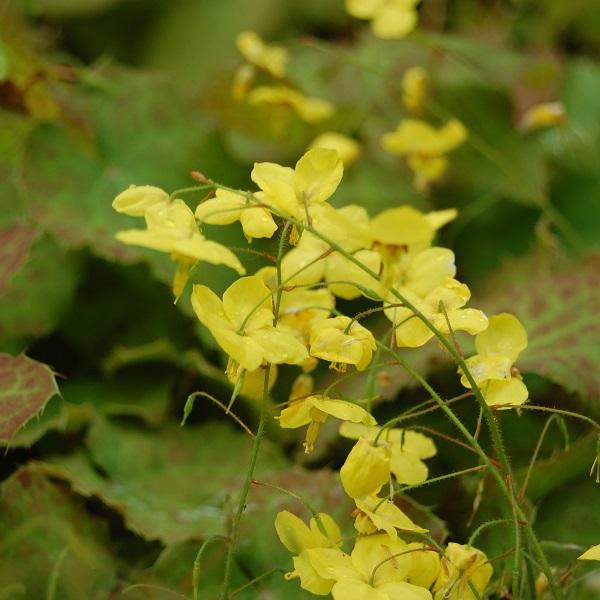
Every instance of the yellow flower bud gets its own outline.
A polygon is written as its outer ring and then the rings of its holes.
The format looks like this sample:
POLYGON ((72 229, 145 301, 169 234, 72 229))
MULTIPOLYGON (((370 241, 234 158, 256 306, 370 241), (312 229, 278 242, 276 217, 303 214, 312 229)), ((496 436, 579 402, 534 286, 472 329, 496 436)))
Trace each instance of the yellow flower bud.
POLYGON ((147 209, 155 205, 169 202, 169 196, 165 191, 157 187, 148 185, 140 186, 132 185, 126 190, 117 195, 112 204, 113 209, 120 213, 126 214, 130 216, 143 217, 147 209))

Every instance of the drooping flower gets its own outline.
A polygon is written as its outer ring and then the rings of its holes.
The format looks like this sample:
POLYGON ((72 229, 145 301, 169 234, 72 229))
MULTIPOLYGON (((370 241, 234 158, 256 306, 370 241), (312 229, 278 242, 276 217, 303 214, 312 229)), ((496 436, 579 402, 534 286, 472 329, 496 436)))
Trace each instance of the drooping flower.
POLYGON ((205 285, 194 285, 191 300, 194 311, 199 319, 211 332, 217 342, 233 361, 228 369, 234 370, 239 365, 250 372, 258 369, 263 362, 278 364, 298 364, 305 360, 308 356, 305 346, 289 333, 273 326, 273 316, 271 292, 260 276, 255 275, 238 279, 225 292, 222 300, 205 285))
POLYGON ((331 362, 331 368, 344 372, 348 364, 355 366, 357 370, 363 370, 367 368, 371 361, 373 353, 377 346, 374 338, 371 332, 357 322, 345 316, 337 316, 323 321, 319 321, 317 325, 311 328, 309 339, 309 349, 310 355, 331 362))
POLYGON ((361 498, 356 498, 355 501, 357 509, 354 511, 355 519, 355 527, 358 532, 362 534, 371 534, 377 531, 384 531, 393 539, 397 538, 398 534, 397 529, 410 532, 424 533, 428 530, 417 525, 393 502, 388 499, 380 498, 375 495, 371 495, 361 498))
MULTIPOLYGON (((507 313, 491 316, 488 328, 476 336, 475 343, 477 354, 467 359, 466 364, 473 378, 479 387, 486 402, 489 406, 506 407, 522 405, 528 398, 528 391, 518 371, 513 366, 521 352, 526 348, 528 340, 526 330, 516 317, 507 313)), ((460 382, 467 388, 472 387, 463 372, 460 382)))
POLYGON ((294 570, 284 575, 287 580, 299 578, 301 587, 316 595, 328 595, 336 582, 330 578, 321 576, 314 568, 307 556, 307 551, 316 548, 338 549, 341 545, 341 534, 339 528, 331 516, 325 513, 319 513, 316 517, 312 517, 308 526, 300 519, 288 511, 280 511, 276 517, 275 526, 279 539, 286 548, 295 555, 293 559, 294 570))
POLYGON ((404 119, 394 132, 384 134, 382 141, 383 147, 391 153, 400 156, 407 156, 409 166, 415 175, 415 185, 420 189, 427 188, 430 183, 440 178, 447 169, 448 162, 445 155, 463 144, 468 136, 467 128, 459 121, 454 118, 437 130, 424 121, 416 119, 404 119))
MULTIPOLYGON (((227 225, 239 220, 242 226, 244 234, 249 242, 254 238, 271 238, 277 229, 277 225, 268 209, 257 205, 242 195, 222 189, 217 189, 215 197, 200 203, 196 208, 195 215, 198 221, 213 225, 227 225)), ((260 200, 261 193, 259 192, 254 195, 260 200)))
POLYGON ((428 76, 426 70, 419 66, 409 68, 404 74, 402 79, 403 103, 406 109, 413 114, 419 116, 423 111, 427 94, 428 76))
POLYGON ((306 96, 299 91, 284 85, 276 86, 260 86, 253 89, 247 96, 247 101, 251 104, 261 104, 287 106, 293 110, 300 118, 308 123, 315 124, 327 119, 334 113, 334 106, 328 101, 322 99, 306 96))
POLYGON ((337 132, 324 132, 312 141, 308 149, 319 148, 323 148, 335 150, 340 157, 345 168, 347 168, 357 160, 361 152, 360 144, 355 140, 347 136, 337 132))
POLYGON ((321 424, 325 422, 330 415, 341 420, 372 425, 376 423, 375 419, 363 408, 356 404, 342 400, 328 398, 321 395, 310 395, 305 397, 297 399, 292 398, 288 406, 282 410, 278 418, 281 428, 298 428, 308 425, 304 445, 305 453, 313 452, 315 443, 321 424))
POLYGON ((455 543, 449 543, 441 560, 441 566, 438 578, 434 586, 434 600, 476 600, 485 596, 485 590, 493 573, 493 568, 482 551, 472 547, 455 543), (475 588, 477 595, 472 591, 471 586, 475 588))
POLYGON ((376 495, 383 486, 390 481, 390 456, 389 449, 372 443, 366 439, 361 437, 353 447, 340 470, 340 478, 345 491, 350 497, 356 499, 376 495))
MULTIPOLYGON (((450 277, 446 277, 441 284, 430 290, 423 298, 405 288, 403 295, 422 315, 430 321, 437 330, 446 335, 454 331, 465 331, 472 335, 480 333, 488 327, 488 321, 486 316, 481 310, 465 307, 470 297, 470 291, 467 286, 450 277)), ((434 337, 433 331, 409 308, 405 306, 395 306, 384 311, 385 315, 394 323, 396 344, 400 347, 420 347, 434 337)), ((390 295, 393 302, 395 297, 390 295)))
POLYGON ((224 246, 213 241, 206 240, 199 230, 192 211, 181 199, 170 200, 162 190, 149 186, 142 186, 138 188, 130 188, 115 198, 113 206, 117 211, 133 216, 145 216, 146 230, 137 229, 120 231, 115 236, 125 244, 145 247, 169 253, 172 259, 178 262, 178 268, 174 278, 173 289, 175 296, 179 297, 187 281, 190 268, 197 260, 216 264, 223 264, 235 270, 240 274, 244 274, 245 270, 236 256, 224 246))
POLYGON ((386 533, 366 536, 358 536, 350 557, 339 549, 327 548, 314 548, 306 551, 307 559, 320 577, 335 581, 331 591, 334 600, 432 600, 431 594, 428 589, 406 582, 412 570, 415 548, 408 548, 407 544, 399 538, 392 539, 386 533))
POLYGON ((382 433, 380 427, 371 427, 363 425, 350 423, 342 423, 340 427, 340 435, 352 439, 364 439, 373 444, 376 438, 379 446, 386 448, 389 456, 389 468, 399 484, 414 485, 424 482, 428 477, 428 467, 423 461, 434 456, 437 451, 432 439, 419 432, 396 428, 386 428, 382 433))
POLYGON ((346 11, 356 18, 370 20, 374 35, 383 39, 394 39, 404 37, 414 29, 418 20, 416 6, 420 0, 346 0, 346 11))

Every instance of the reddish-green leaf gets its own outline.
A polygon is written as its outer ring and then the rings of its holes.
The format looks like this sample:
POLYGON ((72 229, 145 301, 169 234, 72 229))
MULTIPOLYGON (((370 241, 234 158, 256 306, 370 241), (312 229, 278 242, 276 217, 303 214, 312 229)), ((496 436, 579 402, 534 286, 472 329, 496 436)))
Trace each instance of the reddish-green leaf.
POLYGON ((58 389, 53 372, 48 366, 22 355, 16 357, 6 354, 0 354, 0 441, 10 440, 17 430, 42 411, 51 397, 58 393, 58 389))

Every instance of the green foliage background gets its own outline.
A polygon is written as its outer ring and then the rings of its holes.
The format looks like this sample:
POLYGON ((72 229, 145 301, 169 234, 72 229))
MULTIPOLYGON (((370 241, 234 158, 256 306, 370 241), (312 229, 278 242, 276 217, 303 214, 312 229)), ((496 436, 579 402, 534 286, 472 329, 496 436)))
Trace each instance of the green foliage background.
MULTIPOLYGON (((111 210, 112 198, 130 184, 152 184, 171 190, 193 184, 189 174, 194 168, 227 185, 248 187, 252 161, 294 162, 319 132, 336 129, 360 139, 365 153, 346 174, 334 202, 363 204, 371 213, 406 202, 423 209, 458 207, 461 216, 443 232, 441 241, 455 250, 460 278, 474 288, 474 306, 515 312, 528 328, 531 343, 520 362, 535 403, 600 416, 600 308, 597 294, 600 229, 600 10, 598 2, 423 0, 420 29, 404 41, 378 41, 344 12, 341 0, 206 0, 6 0, 0 8, 0 351, 14 357, 22 353, 53 368, 61 391, 10 440, 0 463, 0 599, 191 598, 191 568, 199 545, 211 533, 226 533, 249 449, 249 438, 213 404, 200 398, 185 429, 177 427, 187 395, 202 389, 225 401, 231 393, 222 373, 223 359, 184 301, 173 307, 169 286, 173 265, 161 254, 122 246, 113 235, 131 223, 111 210), (407 66, 424 65, 432 75, 432 97, 426 117, 438 123, 454 115, 470 128, 470 142, 451 156, 449 174, 428 195, 417 192, 404 165, 381 150, 378 139, 402 118, 400 79, 407 66), (253 29, 291 49, 290 78, 305 91, 336 103, 337 115, 321 126, 309 126, 284 111, 236 105, 229 94, 232 71, 240 62, 234 39, 242 29, 253 29), (515 127, 526 108, 547 99, 564 102, 566 125, 525 135, 515 127)), ((551 426, 527 488, 537 530, 558 565, 574 560, 582 547, 600 543, 600 490, 587 476, 596 451, 596 437, 575 420, 562 429, 551 426)), ((347 522, 349 510, 336 474, 347 445, 326 428, 317 453, 309 460, 299 454, 298 439, 272 425, 256 479, 296 491, 347 522)), ((498 515, 494 489, 488 483, 475 518, 469 520, 480 479, 476 474, 414 491, 411 509, 439 536, 464 541, 479 523, 498 515)), ((258 485, 252 490, 235 575, 234 588, 271 569, 290 569, 290 557, 276 540, 271 521, 280 508, 303 509, 272 489, 258 485)), ((506 440, 518 474, 523 477, 546 417, 528 412, 501 416, 506 440)), ((430 349, 406 353, 445 395, 460 393, 456 375, 432 341, 430 349)), ((402 373, 391 370, 382 388, 381 419, 425 398, 402 373)), ((237 595, 240 599, 309 597, 276 573, 237 595)), ((205 599, 216 597, 224 548, 216 542, 203 557, 201 585, 205 599)), ((471 466, 467 451, 441 440, 432 475, 471 466)), ((229 272, 201 265, 194 277, 221 292, 231 281, 229 272)), ((490 557, 503 554, 505 531, 494 528, 478 541, 490 557)), ((236 247, 245 243, 236 228, 210 230, 210 236, 236 247)), ((293 371, 283 368, 272 397, 285 400, 293 371)), ((252 428, 257 408, 244 398, 235 408, 252 428)), ((572 586, 569 599, 596 598, 592 584, 572 586)), ((454 436, 449 423, 435 415, 423 420, 425 425, 454 436)), ((460 416, 474 428, 478 413, 465 404, 460 416)), ((261 265, 260 259, 242 257, 251 273, 261 265)), ((0 389, 0 405, 15 391, 0 389)), ((491 591, 504 598, 501 579, 491 591)))

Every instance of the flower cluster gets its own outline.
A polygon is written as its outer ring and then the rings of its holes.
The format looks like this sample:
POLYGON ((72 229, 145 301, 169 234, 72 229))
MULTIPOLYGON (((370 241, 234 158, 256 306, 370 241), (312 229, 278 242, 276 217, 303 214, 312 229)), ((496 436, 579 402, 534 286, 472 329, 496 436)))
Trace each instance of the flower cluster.
MULTIPOLYGON (((185 202, 153 186, 133 186, 116 197, 112 206, 119 212, 145 220, 146 229, 124 230, 117 235, 122 242, 167 252, 178 265, 173 288, 177 298, 185 291, 191 268, 200 260, 236 269, 240 276, 220 297, 204 284, 194 284, 190 300, 196 317, 208 329, 228 359, 226 372, 236 389, 256 388, 256 377, 267 374, 263 398, 268 394, 276 365, 296 365, 300 371, 288 400, 275 417, 282 428, 305 428, 304 450, 313 451, 321 425, 330 417, 341 421, 340 435, 355 441, 340 471, 341 486, 355 504, 353 515, 356 534, 352 552, 344 552, 338 526, 328 514, 315 515, 308 526, 287 511, 277 515, 276 528, 284 546, 294 554, 294 569, 286 577, 299 579, 302 587, 316 595, 332 594, 335 599, 474 599, 483 594, 493 570, 482 551, 452 543, 442 548, 394 502, 403 487, 423 484, 429 476, 426 460, 437 454, 433 440, 418 431, 379 424, 363 402, 339 398, 326 390, 315 389, 311 373, 321 360, 338 372, 369 370, 378 347, 384 352, 423 346, 436 336, 451 345, 458 330, 475 336, 476 353, 461 364, 462 384, 480 394, 491 407, 504 409, 524 403, 528 392, 514 363, 528 342, 524 328, 513 315, 501 314, 488 318, 481 310, 467 306, 471 292, 458 278, 453 251, 434 244, 436 232, 457 216, 454 209, 423 213, 410 206, 399 206, 371 216, 364 208, 353 204, 338 209, 329 203, 343 176, 344 164, 337 150, 316 146, 301 157, 294 168, 266 162, 255 164, 250 177, 259 189, 252 192, 233 190, 209 181, 202 188, 212 192, 192 210, 185 202), (247 239, 281 237, 276 264, 249 274, 231 249, 203 237, 203 225, 231 225, 238 221, 247 239), (379 313, 388 318, 391 347, 377 341, 362 314, 351 316, 336 310, 336 299, 352 300, 362 296, 374 304, 368 314, 379 313)), ((257 65, 276 74, 284 66, 283 54, 259 45, 246 53, 257 65)), ((445 150, 458 126, 451 123, 437 144, 440 155, 445 150)), ((418 129, 411 137, 413 145, 430 134, 418 129)), ((388 143, 400 149, 403 130, 388 143)))

